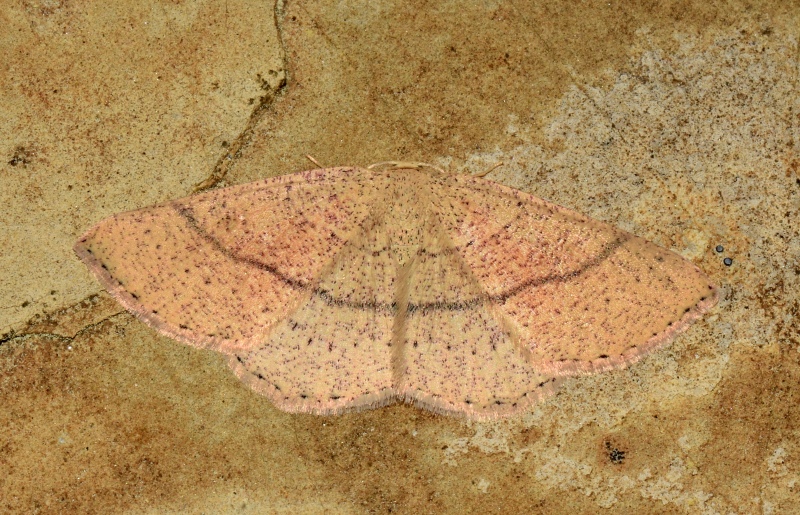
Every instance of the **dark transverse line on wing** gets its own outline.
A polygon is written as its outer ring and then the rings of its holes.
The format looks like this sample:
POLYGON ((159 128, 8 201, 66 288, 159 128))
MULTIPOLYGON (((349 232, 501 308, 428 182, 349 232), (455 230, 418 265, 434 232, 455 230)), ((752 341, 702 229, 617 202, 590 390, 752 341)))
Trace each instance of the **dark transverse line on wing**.
MULTIPOLYGON (((541 286, 548 283, 572 280, 600 264, 629 238, 621 237, 606 245, 602 252, 573 271, 562 274, 551 274, 540 278, 527 280, 500 294, 475 297, 466 301, 446 302, 409 303, 406 311, 410 314, 418 311, 422 313, 437 311, 457 311, 469 309, 485 302, 502 303, 528 288, 541 286)), ((309 282, 287 276, 274 267, 251 258, 238 256, 225 247, 198 224, 191 209, 174 203, 173 208, 187 221, 190 228, 222 254, 233 261, 248 265, 269 273, 293 288, 300 289, 309 289, 309 282)), ((333 297, 328 291, 316 287, 314 293, 329 305, 394 314, 397 308, 395 303, 369 302, 355 302, 333 297)))

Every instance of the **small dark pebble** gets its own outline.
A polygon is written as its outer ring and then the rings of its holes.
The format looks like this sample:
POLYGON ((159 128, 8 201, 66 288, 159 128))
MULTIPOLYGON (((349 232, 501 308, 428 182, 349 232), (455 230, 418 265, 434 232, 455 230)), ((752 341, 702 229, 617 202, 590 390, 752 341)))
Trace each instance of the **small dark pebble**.
POLYGON ((717 245, 715 248, 716 252, 720 253, 724 251, 724 247, 721 245, 717 245))
POLYGON ((725 266, 731 266, 733 262, 732 258, 731 258, 725 257, 727 258, 724 258, 723 262, 725 266))

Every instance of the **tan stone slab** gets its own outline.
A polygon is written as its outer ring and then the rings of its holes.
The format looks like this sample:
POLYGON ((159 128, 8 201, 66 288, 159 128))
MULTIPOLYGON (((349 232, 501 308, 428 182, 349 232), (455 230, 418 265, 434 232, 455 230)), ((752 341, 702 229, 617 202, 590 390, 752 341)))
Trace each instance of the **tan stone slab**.
MULTIPOLYGON (((255 126, 253 144, 230 161, 229 185, 264 178, 258 173, 306 170, 305 153, 312 153, 323 165, 362 164, 397 156, 477 172, 504 160, 491 178, 636 233, 695 262, 720 286, 720 305, 668 348, 622 371, 565 380, 560 393, 510 421, 470 424, 400 405, 335 418, 285 414, 240 384, 216 355, 169 342, 124 313, 87 329, 72 340, 62 336, 18 336, 1 342, 0 485, 2 509, 11 512, 253 512, 323 513, 328 512, 458 513, 502 511, 517 513, 673 512, 678 513, 799 513, 800 451, 797 434, 800 377, 799 346, 798 202, 797 31, 800 11, 795 2, 730 2, 595 3, 445 2, 279 3, 276 15, 292 72, 285 94, 255 126)), ((76 3, 24 2, 26 8, 45 17, 76 3)), ((30 158, 8 146, 0 165, 4 174, 30 158)), ((89 224, 124 208, 107 205, 95 218, 69 222, 74 237, 89 224)), ((66 318, 96 323, 107 312, 66 318)), ((73 334, 47 323, 39 327, 63 335, 73 334)), ((2 30, 0 40, 11 42, 18 32, 2 30)), ((155 196, 130 208, 153 204, 155 196)))
POLYGON ((0 71, 0 153, 3 157, 0 167, 0 271, 0 334, 20 325, 34 314, 76 302, 96 291, 68 252, 69 243, 83 226, 108 214, 189 193, 209 172, 246 125, 253 110, 263 96, 276 92, 284 78, 282 54, 271 6, 257 1, 166 4, 157 2, 64 4, 14 3, 1 8, 3 62, 0 71))

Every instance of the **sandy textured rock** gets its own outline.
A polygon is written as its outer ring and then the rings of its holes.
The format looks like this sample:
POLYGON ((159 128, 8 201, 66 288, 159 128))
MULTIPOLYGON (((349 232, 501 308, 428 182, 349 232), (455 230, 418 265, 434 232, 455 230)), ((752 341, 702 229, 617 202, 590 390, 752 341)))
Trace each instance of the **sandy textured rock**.
MULTIPOLYGON (((364 513, 477 512, 573 513, 578 512, 797 513, 800 455, 797 433, 800 374, 800 266, 798 146, 798 6, 788 2, 672 2, 655 5, 628 4, 394 3, 381 1, 340 6, 286 2, 272 14, 227 17, 248 28, 229 37, 238 44, 278 44, 251 31, 278 29, 289 67, 287 86, 276 101, 259 110, 259 92, 236 87, 248 120, 231 119, 209 132, 222 140, 204 147, 193 130, 164 129, 171 116, 126 115, 122 106, 152 98, 151 56, 171 55, 163 41, 146 58, 127 60, 93 58, 136 47, 147 35, 132 28, 185 26, 196 4, 153 8, 144 15, 108 14, 87 25, 56 21, 82 19, 81 5, 25 2, 23 11, 0 10, 12 24, 0 41, 15 66, 4 65, 3 139, 2 194, 12 224, 3 227, 3 284, 33 283, 34 289, 4 286, 0 312, 18 331, 0 344, 0 457, 3 511, 157 512, 263 511, 364 513), (68 248, 82 229, 110 214, 185 195, 204 176, 213 184, 242 184, 275 173, 307 169, 306 152, 325 165, 361 164, 392 158, 439 163, 452 171, 483 171, 500 159, 507 163, 490 178, 623 228, 691 259, 720 287, 720 305, 671 345, 623 371, 567 380, 559 394, 510 421, 470 424, 400 405, 335 418, 286 414, 240 385, 220 358, 173 343, 97 298, 81 306, 62 296, 61 280, 75 285, 74 300, 98 290, 68 248), (111 99, 113 130, 90 129, 94 114, 56 91, 82 91, 108 73, 120 81, 86 97, 111 99), (97 41, 101 49, 80 59, 56 51, 68 41, 97 41), (60 253, 62 270, 37 261, 60 253), (160 193, 157 177, 175 189, 160 193), (79 180, 58 182, 76 169, 79 180), (118 45, 101 43, 115 33, 118 45)), ((207 111, 208 82, 185 80, 161 95, 199 85, 182 106, 183 121, 229 110, 207 111)), ((262 53, 239 59, 227 52, 224 60, 198 59, 194 71, 225 83, 219 64, 250 66, 262 53)), ((195 49, 224 43, 225 5, 217 4, 215 37, 196 29, 195 49)))
POLYGON ((164 4, 150 1, 125 4, 34 1, 4 5, 1 13, 3 62, 0 72, 0 154, 0 242, 4 249, 0 257, 0 299, 0 334, 18 328, 34 314, 77 302, 94 291, 66 249, 69 240, 96 217, 183 195, 208 175, 243 131, 255 107, 266 97, 271 98, 284 82, 283 53, 270 9, 257 2, 164 4))

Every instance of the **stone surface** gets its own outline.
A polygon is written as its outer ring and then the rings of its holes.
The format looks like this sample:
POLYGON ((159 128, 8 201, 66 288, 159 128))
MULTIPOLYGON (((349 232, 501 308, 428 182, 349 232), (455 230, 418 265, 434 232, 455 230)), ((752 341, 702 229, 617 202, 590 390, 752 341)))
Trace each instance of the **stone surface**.
POLYGON ((80 301, 95 290, 75 261, 67 247, 75 234, 102 213, 108 214, 179 196, 209 174, 246 127, 254 109, 264 96, 271 98, 284 81, 283 53, 271 12, 258 2, 193 2, 184 4, 89 2, 75 3, 46 0, 4 4, 1 12, 3 61, 0 71, 0 153, 0 242, 5 250, 0 255, 0 294, 0 334, 19 328, 33 315, 80 301))
MULTIPOLYGON (((180 53, 201 76, 228 77, 219 66, 256 66, 265 53, 210 59, 192 49, 229 43, 267 45, 272 56, 287 52, 288 82, 275 101, 260 105, 261 83, 239 82, 213 112, 202 98, 213 95, 213 80, 185 81, 161 93, 184 92, 183 120, 220 116, 203 138, 164 117, 125 114, 127 105, 152 98, 151 56, 171 56, 163 41, 147 54, 142 17, 137 4, 104 16, 84 17, 84 4, 43 2, 2 9, 6 29, 0 43, 11 60, 3 66, 2 149, 3 240, 1 305, 5 335, 0 346, 0 486, 3 511, 259 512, 354 513, 484 512, 571 513, 581 512, 788 513, 799 511, 800 443, 797 436, 800 374, 800 241, 796 221, 800 216, 797 3, 665 2, 657 5, 561 3, 426 4, 380 1, 337 7, 283 3, 244 15, 229 2, 211 17, 219 32, 187 31, 197 44, 180 53), (306 167, 306 152, 326 166, 394 159, 426 161, 474 172, 505 161, 490 177, 633 232, 692 259, 721 287, 720 304, 672 345, 625 370, 567 381, 560 394, 512 420, 469 424, 400 405, 334 418, 285 414, 239 384, 219 358, 171 342, 91 294, 100 290, 69 252, 80 230, 109 214, 188 194, 203 176, 212 184, 236 184, 306 167), (79 98, 109 98, 110 121, 90 130, 94 115, 79 98), (95 54, 68 54, 64 40, 100 42, 95 54), (246 120, 236 117, 229 99, 241 99, 246 120), (127 49, 132 58, 102 58, 127 49), (258 36, 256 29, 279 34, 281 39, 258 36), (102 36, 115 35, 118 45, 102 43, 102 36), (53 90, 83 92, 60 98, 53 90), (155 176, 172 186, 161 191, 155 176), (105 75, 119 80, 103 87, 105 75)), ((145 8, 149 27, 186 27, 198 4, 145 8)))

